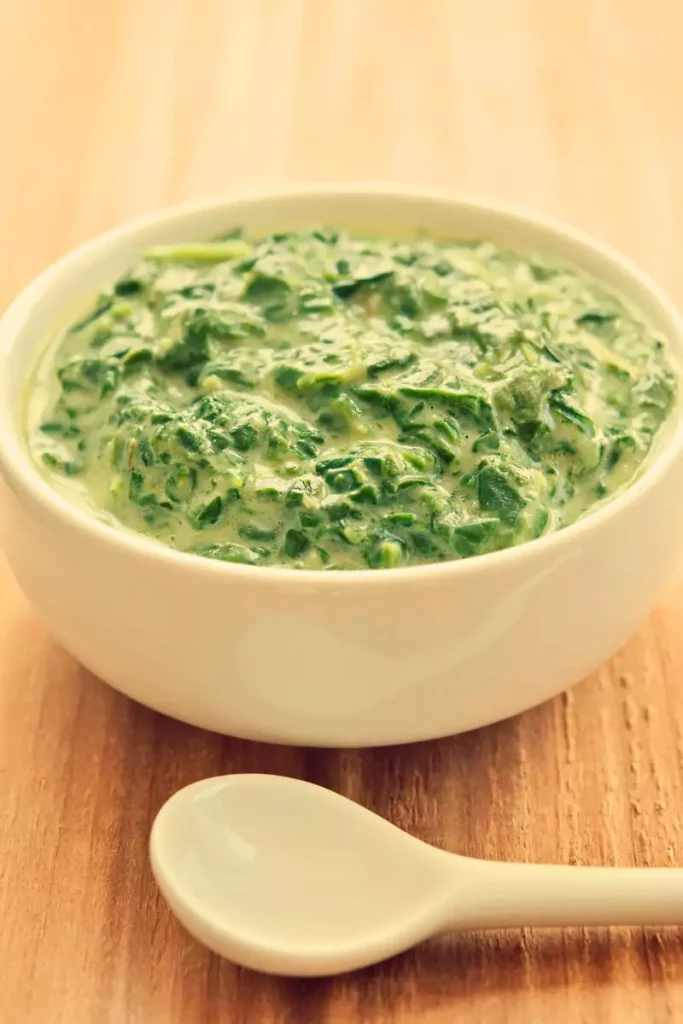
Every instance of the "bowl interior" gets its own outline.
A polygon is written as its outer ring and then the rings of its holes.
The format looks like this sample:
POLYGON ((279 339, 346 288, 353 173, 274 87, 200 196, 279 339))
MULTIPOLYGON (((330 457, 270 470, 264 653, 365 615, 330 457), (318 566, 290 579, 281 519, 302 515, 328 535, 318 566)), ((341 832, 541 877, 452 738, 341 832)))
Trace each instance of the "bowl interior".
MULTIPOLYGON (((426 192, 378 187, 307 187, 278 192, 203 200, 152 215, 108 232, 64 257, 41 275, 18 298, 0 322, 0 463, 9 479, 28 476, 45 498, 49 489, 53 500, 58 498, 32 462, 24 436, 24 397, 28 378, 45 340, 66 312, 110 283, 151 245, 203 240, 238 227, 255 232, 323 224, 344 225, 379 232, 407 234, 419 229, 456 240, 487 239, 521 250, 536 250, 565 259, 588 272, 632 301, 656 328, 666 334, 679 369, 683 366, 683 337, 677 313, 666 296, 629 261, 580 233, 529 214, 487 202, 426 192)), ((675 436, 681 444, 681 388, 677 408, 659 439, 658 452, 675 436)))

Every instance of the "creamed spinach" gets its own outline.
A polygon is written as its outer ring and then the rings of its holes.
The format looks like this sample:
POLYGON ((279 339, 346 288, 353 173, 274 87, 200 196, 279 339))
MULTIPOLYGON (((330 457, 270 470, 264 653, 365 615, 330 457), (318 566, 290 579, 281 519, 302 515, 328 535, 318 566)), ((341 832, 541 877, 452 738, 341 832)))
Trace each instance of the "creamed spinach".
POLYGON ((586 275, 549 258, 505 250, 489 242, 460 243, 363 237, 347 231, 325 229, 278 233, 253 241, 238 233, 210 242, 158 247, 149 251, 51 345, 33 381, 29 415, 31 448, 57 487, 71 482, 106 519, 188 552, 232 562, 323 569, 387 568, 470 557, 534 539, 571 523, 634 480, 675 400, 676 382, 664 341, 629 304, 586 275))

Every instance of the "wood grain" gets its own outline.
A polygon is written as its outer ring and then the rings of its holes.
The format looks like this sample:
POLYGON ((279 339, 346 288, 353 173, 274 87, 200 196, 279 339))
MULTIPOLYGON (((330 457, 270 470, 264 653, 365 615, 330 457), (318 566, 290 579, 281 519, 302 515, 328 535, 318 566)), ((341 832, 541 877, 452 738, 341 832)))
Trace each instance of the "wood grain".
MULTIPOLYGON (((176 926, 155 891, 145 856, 149 825, 162 801, 180 785, 216 772, 267 770, 305 777, 347 793, 427 840, 464 853, 493 857, 621 864, 682 864, 683 750, 683 593, 676 587, 626 650, 572 692, 524 716, 470 735, 401 749, 334 752, 271 748, 201 733, 136 706, 90 677, 47 637, 3 565, 0 571, 0 1016, 1 1024, 259 1022, 263 1024, 374 1022, 548 1022, 619 1024, 683 1020, 683 931, 518 932, 446 938, 371 971, 330 982, 271 980, 244 972, 207 954, 176 926)), ((1 306, 53 257, 123 218, 187 197, 278 179, 395 179, 493 194, 560 215, 623 249, 681 299, 679 252, 683 235, 683 78, 680 73, 683 9, 675 0, 582 0, 554 4, 541 0, 111 0, 0 0, 0 170, 1 306)))

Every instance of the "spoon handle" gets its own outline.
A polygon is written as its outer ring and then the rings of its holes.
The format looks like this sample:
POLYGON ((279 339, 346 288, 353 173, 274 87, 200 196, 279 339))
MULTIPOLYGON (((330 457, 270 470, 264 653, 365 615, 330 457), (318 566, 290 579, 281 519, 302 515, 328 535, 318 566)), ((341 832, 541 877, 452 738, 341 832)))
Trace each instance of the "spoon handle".
POLYGON ((458 857, 449 926, 477 929, 534 926, 641 925, 683 924, 683 868, 638 868, 582 867, 493 862, 458 857))

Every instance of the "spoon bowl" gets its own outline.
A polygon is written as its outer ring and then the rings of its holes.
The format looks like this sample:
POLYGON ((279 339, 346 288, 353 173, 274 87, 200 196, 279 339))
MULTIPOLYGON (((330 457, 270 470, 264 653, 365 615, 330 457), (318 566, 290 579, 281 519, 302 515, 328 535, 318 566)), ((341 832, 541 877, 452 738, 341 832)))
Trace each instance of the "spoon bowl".
POLYGON ((151 830, 150 851, 152 868, 161 891, 177 917, 193 935, 212 950, 244 966, 270 973, 306 976, 335 974, 375 963, 448 929, 609 924, 683 924, 683 869, 597 868, 487 862, 447 853, 423 843, 345 797, 307 782, 273 775, 233 775, 202 780, 179 791, 162 807, 151 830))
POLYGON ((367 810, 327 789, 285 777, 262 775, 238 775, 199 781, 176 793, 161 810, 153 827, 150 845, 152 867, 160 889, 179 919, 194 936, 218 953, 258 970, 289 974, 331 974, 372 963, 409 947, 435 931, 441 922, 451 877, 438 852, 367 810))

